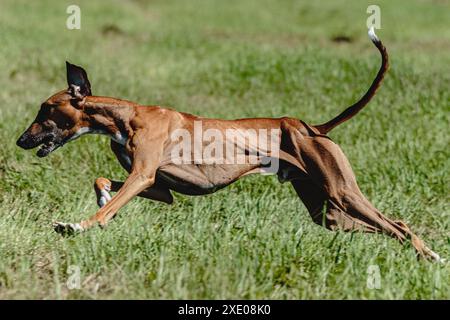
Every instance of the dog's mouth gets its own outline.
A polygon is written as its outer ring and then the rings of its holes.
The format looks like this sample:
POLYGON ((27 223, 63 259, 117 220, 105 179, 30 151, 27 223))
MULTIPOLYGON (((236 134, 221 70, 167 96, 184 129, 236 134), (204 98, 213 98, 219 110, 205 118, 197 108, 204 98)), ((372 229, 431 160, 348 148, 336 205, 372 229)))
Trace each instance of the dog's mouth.
POLYGON ((47 156, 52 152, 63 145, 63 143, 59 142, 54 139, 54 136, 49 136, 48 138, 44 139, 43 143, 40 146, 36 154, 37 156, 42 158, 47 156))
POLYGON ((40 147, 36 153, 38 157, 44 157, 48 155, 60 146, 61 145, 57 144, 53 141, 49 141, 40 146, 40 147))
POLYGON ((67 142, 70 141, 70 137, 68 137, 66 131, 58 128, 53 128, 50 130, 42 130, 42 128, 36 127, 35 123, 31 127, 20 136, 16 143, 18 146, 26 150, 38 148, 36 155, 41 158, 48 156, 52 152, 61 147, 67 142), (32 132, 37 130, 41 131, 37 133, 32 132))

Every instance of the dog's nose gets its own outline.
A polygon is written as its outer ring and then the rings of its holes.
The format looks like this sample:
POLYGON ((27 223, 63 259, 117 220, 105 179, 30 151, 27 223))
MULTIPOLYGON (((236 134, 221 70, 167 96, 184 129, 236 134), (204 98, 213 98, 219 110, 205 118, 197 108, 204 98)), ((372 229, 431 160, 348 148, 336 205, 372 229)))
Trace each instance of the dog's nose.
POLYGON ((22 148, 24 147, 24 139, 22 135, 16 142, 16 145, 22 148))
POLYGON ((27 142, 27 138, 26 134, 22 134, 16 142, 16 145, 24 149, 29 149, 28 143, 27 142))

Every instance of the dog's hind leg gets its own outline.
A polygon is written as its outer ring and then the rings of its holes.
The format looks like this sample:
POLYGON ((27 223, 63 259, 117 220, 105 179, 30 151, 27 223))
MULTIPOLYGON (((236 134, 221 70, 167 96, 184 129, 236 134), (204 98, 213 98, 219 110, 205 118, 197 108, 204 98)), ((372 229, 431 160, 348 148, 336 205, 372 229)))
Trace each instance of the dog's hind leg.
POLYGON ((326 136, 318 135, 304 135, 296 128, 288 123, 282 126, 281 148, 296 158, 306 173, 307 179, 297 180, 292 181, 294 188, 313 218, 314 222, 331 230, 358 231, 374 233, 380 232, 390 235, 404 244, 408 238, 420 256, 434 260, 440 260, 439 256, 428 248, 403 222, 389 219, 376 209, 362 194, 357 184, 355 176, 347 159, 340 148, 326 136))

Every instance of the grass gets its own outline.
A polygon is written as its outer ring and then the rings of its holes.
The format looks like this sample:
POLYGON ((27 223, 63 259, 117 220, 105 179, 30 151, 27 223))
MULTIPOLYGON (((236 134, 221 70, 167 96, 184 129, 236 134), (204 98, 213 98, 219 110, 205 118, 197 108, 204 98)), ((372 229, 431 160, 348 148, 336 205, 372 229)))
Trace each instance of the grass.
MULTIPOLYGON (((450 266, 417 261, 413 251, 384 236, 334 233, 315 225, 289 185, 279 185, 275 177, 249 177, 211 196, 189 197, 176 194, 173 206, 135 198, 105 230, 95 229, 77 237, 62 238, 50 228, 53 220, 76 221, 96 212, 93 180, 100 176, 124 180, 125 174, 109 149, 107 137, 86 136, 43 159, 15 146, 16 139, 36 115, 40 103, 53 93, 65 87, 65 59, 87 68, 95 94, 125 98, 145 104, 160 104, 198 115, 227 118, 259 116, 294 116, 314 124, 328 120, 358 98, 367 88, 380 64, 378 53, 366 37, 366 7, 374 1, 146 1, 78 1, 82 12, 82 30, 66 30, 66 7, 74 1, 47 1, 3 0, 0 4, 0 100, 0 284, 0 298, 67 299, 81 298, 224 299, 232 298, 281 299, 450 299, 450 266), (67 289, 68 267, 73 265, 81 268, 81 290, 67 289), (382 279, 380 289, 367 288, 368 267, 378 265, 382 279), (335 43, 332 37, 349 36, 350 43, 335 43)), ((378 33, 390 51, 392 67, 378 95, 362 113, 330 134, 349 157, 363 192, 381 210, 391 217, 404 219, 439 255, 450 258, 449 179, 449 143, 450 31, 448 24, 449 1, 385 1, 380 1, 383 28, 378 33)))

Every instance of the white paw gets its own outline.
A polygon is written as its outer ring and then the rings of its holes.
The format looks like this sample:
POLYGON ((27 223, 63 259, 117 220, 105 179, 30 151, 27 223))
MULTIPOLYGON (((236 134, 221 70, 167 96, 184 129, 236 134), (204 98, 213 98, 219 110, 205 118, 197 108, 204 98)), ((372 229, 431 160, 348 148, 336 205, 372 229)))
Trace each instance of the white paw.
POLYGON ((106 205, 111 199, 112 198, 109 192, 110 191, 110 187, 109 186, 105 186, 103 190, 102 188, 100 191, 100 197, 98 200, 98 205, 100 208, 106 205))
POLYGON ((436 256, 435 261, 442 264, 446 264, 447 262, 448 261, 444 258, 441 258, 438 254, 437 257, 436 256))
POLYGON ((81 232, 84 230, 82 226, 78 223, 68 223, 58 222, 54 222, 53 225, 54 230, 58 233, 59 233, 63 235, 70 235, 81 232))
POLYGON ((447 262, 446 259, 442 258, 436 253, 430 249, 426 248, 428 249, 428 253, 433 261, 435 261, 439 263, 445 263, 447 262))

